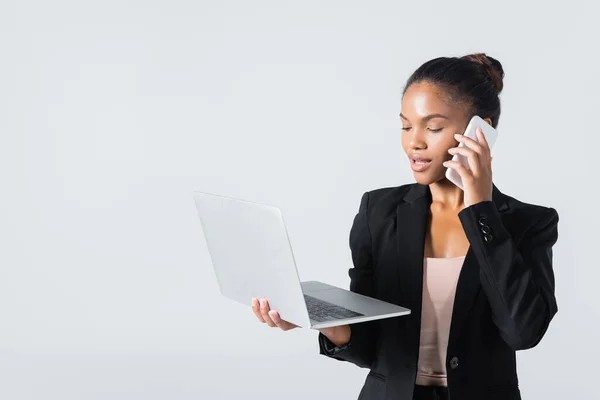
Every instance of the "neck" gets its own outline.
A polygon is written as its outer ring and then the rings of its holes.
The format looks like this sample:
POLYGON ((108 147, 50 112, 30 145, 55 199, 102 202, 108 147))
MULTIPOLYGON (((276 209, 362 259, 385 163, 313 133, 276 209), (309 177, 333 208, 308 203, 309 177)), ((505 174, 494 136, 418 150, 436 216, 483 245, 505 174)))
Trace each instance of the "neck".
POLYGON ((464 191, 445 178, 429 185, 432 199, 432 204, 446 208, 450 208, 460 210, 464 208, 464 191))

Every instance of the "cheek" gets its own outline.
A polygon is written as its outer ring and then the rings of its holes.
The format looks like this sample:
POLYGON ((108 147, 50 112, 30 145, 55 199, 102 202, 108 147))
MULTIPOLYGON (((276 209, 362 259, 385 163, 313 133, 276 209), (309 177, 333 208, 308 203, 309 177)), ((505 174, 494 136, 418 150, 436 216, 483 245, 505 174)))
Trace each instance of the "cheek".
POLYGON ((430 142, 430 150, 435 154, 440 157, 446 159, 448 159, 452 156, 448 153, 448 149, 455 147, 459 143, 454 140, 453 134, 448 134, 436 138, 430 142))

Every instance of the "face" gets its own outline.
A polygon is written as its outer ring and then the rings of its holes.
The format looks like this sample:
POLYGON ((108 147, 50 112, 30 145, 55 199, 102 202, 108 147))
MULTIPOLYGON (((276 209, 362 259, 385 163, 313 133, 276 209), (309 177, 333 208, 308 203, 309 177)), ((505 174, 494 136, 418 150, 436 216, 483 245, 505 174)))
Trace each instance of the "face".
POLYGON ((470 116, 466 105, 453 104, 448 101, 444 91, 440 87, 428 82, 413 83, 407 90, 402 100, 402 111, 400 115, 402 126, 402 146, 407 155, 416 180, 420 184, 428 185, 445 179, 446 168, 441 163, 452 158, 448 151, 451 147, 456 147, 459 143, 453 138, 456 133, 462 134, 466 128, 470 116))

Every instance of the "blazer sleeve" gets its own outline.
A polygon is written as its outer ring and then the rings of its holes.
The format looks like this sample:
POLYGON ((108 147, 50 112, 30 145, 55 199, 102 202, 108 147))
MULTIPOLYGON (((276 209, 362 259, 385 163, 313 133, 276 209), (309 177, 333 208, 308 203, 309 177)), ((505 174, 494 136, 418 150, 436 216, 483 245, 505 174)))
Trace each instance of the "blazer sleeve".
POLYGON ((493 320, 505 342, 515 350, 532 348, 540 342, 558 309, 555 297, 555 282, 552 264, 552 248, 558 237, 557 227, 559 218, 557 212, 552 208, 542 208, 521 238, 515 240, 502 223, 500 215, 493 202, 484 201, 463 209, 458 215, 480 266, 480 276, 481 284, 491 307, 493 320))
MULTIPOLYGON (((349 269, 350 283, 350 291, 372 297, 374 292, 373 282, 374 276, 373 270, 374 268, 370 233, 368 221, 369 193, 365 192, 362 196, 358 212, 355 216, 349 237, 349 241, 353 263, 353 267, 349 269)), ((374 360, 375 342, 378 335, 376 321, 369 321, 354 324, 350 324, 351 332, 350 342, 343 346, 335 346, 326 336, 319 332, 318 338, 320 350, 320 354, 342 361, 347 361, 364 368, 370 368, 374 360)))

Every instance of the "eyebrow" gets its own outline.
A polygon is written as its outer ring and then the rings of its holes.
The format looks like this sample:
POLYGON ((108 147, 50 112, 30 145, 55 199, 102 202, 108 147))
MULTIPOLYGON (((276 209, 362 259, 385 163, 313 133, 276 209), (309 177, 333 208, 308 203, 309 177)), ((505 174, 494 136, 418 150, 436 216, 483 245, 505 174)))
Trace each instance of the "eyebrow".
MULTIPOLYGON (((434 113, 426 116, 421 119, 426 122, 427 121, 434 118, 439 118, 448 119, 450 118, 446 116, 438 113, 434 113)), ((409 120, 401 113, 400 112, 400 117, 406 120, 409 120)))

